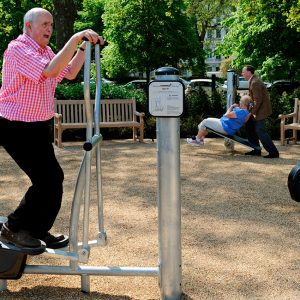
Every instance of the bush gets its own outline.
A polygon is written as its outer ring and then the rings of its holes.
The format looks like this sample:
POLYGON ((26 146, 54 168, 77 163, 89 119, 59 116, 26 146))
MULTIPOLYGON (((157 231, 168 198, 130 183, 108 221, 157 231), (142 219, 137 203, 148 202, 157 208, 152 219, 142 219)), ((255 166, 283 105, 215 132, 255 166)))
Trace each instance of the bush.
MULTIPOLYGON (((214 92, 209 96, 202 89, 192 94, 187 95, 184 100, 184 110, 181 118, 181 128, 180 136, 183 137, 196 133, 198 124, 205 118, 210 117, 215 117, 220 118, 224 113, 226 109, 226 95, 223 91, 222 93, 214 92)), ((135 98, 137 102, 137 111, 145 113, 145 138, 155 139, 156 135, 156 118, 151 116, 149 112, 147 97, 144 91, 135 89, 129 86, 113 85, 105 84, 101 86, 101 99, 118 99, 135 98)), ((271 91, 270 95, 273 111, 272 115, 268 118, 266 123, 267 129, 273 139, 279 139, 280 131, 280 121, 277 116, 283 113, 285 114, 293 111, 294 103, 294 98, 300 98, 300 87, 291 94, 286 94, 280 95, 275 91, 271 91)), ((64 83, 57 86, 55 97, 58 99, 84 99, 83 90, 83 85, 80 83, 64 83)), ((104 137, 115 138, 131 138, 133 132, 129 129, 112 129, 108 128, 100 130, 104 137)), ((91 99, 95 99, 95 84, 91 84, 90 89, 91 99)), ((245 134, 242 128, 240 133, 245 134)), ((240 99, 237 96, 236 102, 240 99)))
POLYGON ((180 136, 183 138, 189 137, 193 135, 196 135, 198 130, 198 124, 205 118, 202 113, 201 115, 187 117, 183 119, 181 119, 181 123, 180 132, 181 130, 180 136))
POLYGON ((84 98, 83 93, 83 85, 79 83, 69 84, 64 83, 58 85, 55 92, 55 98, 61 100, 69 99, 71 100, 82 99, 84 98))
POLYGON ((211 117, 216 117, 218 118, 222 116, 224 112, 226 107, 226 103, 224 94, 219 93, 216 91, 209 96, 205 91, 201 89, 198 91, 196 91, 191 94, 186 95, 184 102, 184 111, 181 117, 181 137, 186 137, 190 135, 195 135, 198 130, 198 125, 204 118, 211 117))
POLYGON ((147 114, 145 118, 145 129, 144 134, 145 138, 152 139, 153 141, 156 137, 156 117, 150 116, 152 115, 147 114))
POLYGON ((211 107, 210 116, 213 117, 221 117, 224 113, 225 112, 227 103, 226 102, 226 93, 222 92, 220 93, 216 91, 212 93, 211 98, 211 107))
MULTIPOLYGON (((146 99, 146 95, 142 91, 134 90, 133 88, 112 84, 102 84, 101 87, 101 99, 118 99, 135 98, 137 102, 145 103, 146 99)), ((84 99, 84 89, 83 84, 79 83, 71 83, 73 84, 66 83, 62 83, 57 86, 55 94, 55 98, 63 100, 66 99, 84 99)), ((93 82, 90 85, 90 95, 91 99, 95 99, 96 90, 96 86, 93 82)))
POLYGON ((299 88, 294 91, 294 92, 289 94, 284 92, 281 96, 275 89, 270 91, 270 98, 272 105, 272 115, 268 118, 266 123, 267 129, 273 139, 277 139, 276 140, 280 138, 280 120, 278 117, 279 114, 287 114, 293 112, 294 106, 294 99, 300 97, 300 88, 299 88))

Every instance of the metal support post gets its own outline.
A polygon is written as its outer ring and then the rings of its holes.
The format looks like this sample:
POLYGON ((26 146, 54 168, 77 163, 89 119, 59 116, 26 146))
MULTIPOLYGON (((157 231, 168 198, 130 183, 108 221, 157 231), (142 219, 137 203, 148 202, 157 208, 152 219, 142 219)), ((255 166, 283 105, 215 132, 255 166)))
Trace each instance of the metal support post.
POLYGON ((182 112, 183 100, 183 86, 178 80, 178 70, 174 68, 166 67, 156 70, 156 80, 152 81, 149 86, 149 107, 151 115, 158 116, 156 121, 157 137, 158 185, 158 205, 159 257, 160 279, 161 298, 165 300, 177 300, 181 298, 181 231, 181 203, 180 194, 181 190, 180 175, 180 132, 179 117, 182 112))
POLYGON ((0 292, 3 291, 5 291, 7 288, 7 280, 1 279, 0 282, 0 292))
POLYGON ((181 226, 180 177, 180 155, 179 151, 180 146, 179 139, 179 118, 157 118, 157 149, 158 171, 158 205, 159 233, 160 283, 162 299, 180 299, 181 291, 181 226))
MULTIPOLYGON (((236 92, 238 82, 236 81, 238 80, 234 70, 231 69, 227 71, 227 99, 226 104, 227 109, 235 102, 236 92)), ((234 152, 234 143, 232 140, 225 138, 224 140, 224 144, 226 151, 230 152, 234 152)))

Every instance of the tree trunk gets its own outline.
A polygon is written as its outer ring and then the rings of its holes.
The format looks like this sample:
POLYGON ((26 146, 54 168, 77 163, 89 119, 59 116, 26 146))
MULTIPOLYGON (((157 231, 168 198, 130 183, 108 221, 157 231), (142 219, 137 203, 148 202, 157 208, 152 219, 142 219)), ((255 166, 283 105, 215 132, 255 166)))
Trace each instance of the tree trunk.
POLYGON ((73 34, 73 27, 76 15, 76 7, 74 1, 75 0, 55 0, 53 1, 54 5, 54 14, 53 12, 56 35, 56 42, 57 50, 60 50, 65 44, 73 34))

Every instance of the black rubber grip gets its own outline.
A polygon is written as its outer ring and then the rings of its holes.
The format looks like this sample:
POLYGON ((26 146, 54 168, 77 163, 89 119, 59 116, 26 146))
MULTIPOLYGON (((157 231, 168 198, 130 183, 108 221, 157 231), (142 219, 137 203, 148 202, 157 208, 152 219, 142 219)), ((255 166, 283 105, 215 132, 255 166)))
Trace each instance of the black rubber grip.
MULTIPOLYGON (((104 41, 104 45, 100 45, 103 46, 107 46, 108 44, 108 42, 104 41)), ((89 40, 85 37, 83 37, 82 39, 83 41, 87 41, 89 40)), ((96 44, 100 44, 100 41, 99 38, 96 44)))
POLYGON ((83 149, 86 151, 91 151, 93 147, 92 143, 88 141, 86 141, 83 145, 83 149))

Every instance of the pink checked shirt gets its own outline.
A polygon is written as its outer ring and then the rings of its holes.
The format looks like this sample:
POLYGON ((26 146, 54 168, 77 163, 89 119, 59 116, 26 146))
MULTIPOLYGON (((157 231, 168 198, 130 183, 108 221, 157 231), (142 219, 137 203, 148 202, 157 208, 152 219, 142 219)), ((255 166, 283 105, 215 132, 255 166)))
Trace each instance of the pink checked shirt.
POLYGON ((0 90, 0 116, 7 119, 12 120, 28 122, 43 121, 51 119, 54 115, 54 95, 57 84, 62 80, 69 70, 69 66, 66 67, 57 78, 47 78, 41 74, 45 67, 55 55, 50 47, 42 48, 30 37, 26 34, 22 34, 16 39, 10 42, 4 54, 2 74, 2 86, 0 90))

